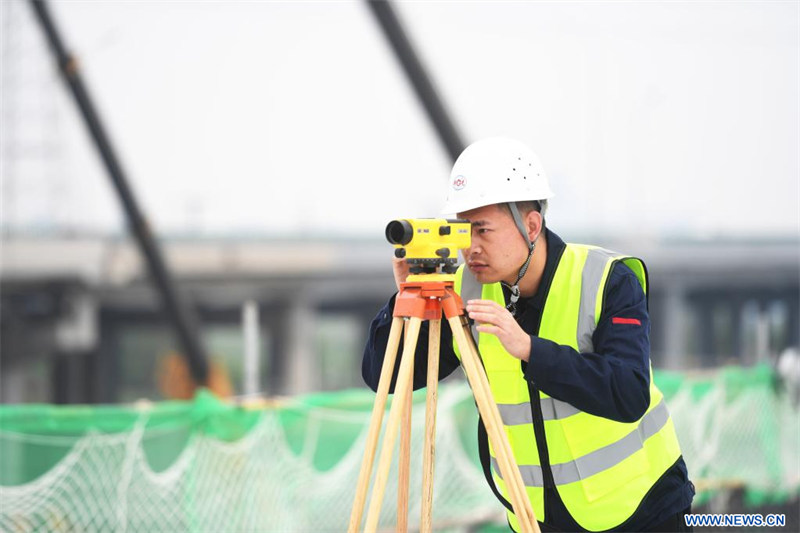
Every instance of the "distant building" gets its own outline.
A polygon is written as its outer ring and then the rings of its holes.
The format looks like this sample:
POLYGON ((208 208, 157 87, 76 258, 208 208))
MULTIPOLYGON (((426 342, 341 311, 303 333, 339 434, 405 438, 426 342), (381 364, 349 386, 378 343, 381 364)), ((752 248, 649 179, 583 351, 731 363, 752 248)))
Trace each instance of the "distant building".
MULTIPOLYGON (((198 307, 207 350, 227 368, 237 394, 244 392, 244 354, 243 308, 258 309, 260 373, 257 388, 268 396, 363 386, 360 375, 361 354, 370 320, 394 290, 388 245, 380 240, 168 240, 162 247, 181 289, 198 307)), ((158 297, 146 279, 137 250, 130 241, 95 238, 12 238, 5 239, 0 256, 0 399, 4 402, 88 403, 130 401, 143 397, 160 398, 156 377, 161 359, 177 350, 173 334, 159 308, 158 297)), ((800 259, 797 242, 680 242, 656 243, 601 243, 610 248, 636 252, 648 264, 651 284, 652 356, 654 367, 680 369, 772 361, 788 347, 799 347, 800 259)))

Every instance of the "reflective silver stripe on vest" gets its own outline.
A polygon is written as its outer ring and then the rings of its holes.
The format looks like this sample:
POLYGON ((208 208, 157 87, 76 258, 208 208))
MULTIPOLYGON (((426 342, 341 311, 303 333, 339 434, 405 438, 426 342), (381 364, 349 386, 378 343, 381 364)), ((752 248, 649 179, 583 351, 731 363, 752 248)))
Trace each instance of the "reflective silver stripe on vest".
POLYGON ((542 408, 543 420, 561 420, 582 412, 570 404, 553 398, 541 398, 540 403, 542 408))
MULTIPOLYGON (((474 276, 465 264, 462 274, 461 297, 465 306, 467 301, 472 300, 481 299, 483 286, 474 276)), ((479 332, 477 330, 477 325, 473 322, 471 327, 472 333, 476 346, 478 345, 479 332)))
POLYGON ((578 352, 585 353, 594 351, 592 338, 597 322, 595 314, 597 297, 599 292, 602 288, 600 286, 608 260, 622 256, 614 252, 597 248, 590 248, 581 275, 581 293, 579 307, 577 338, 578 352))
MULTIPOLYGON (((570 462, 550 465, 556 485, 562 485, 586 479, 591 476, 614 467, 632 455, 643 447, 646 440, 659 432, 669 420, 669 413, 663 398, 658 405, 640 419, 638 428, 621 439, 570 462)), ((518 465, 525 485, 531 487, 544 487, 543 476, 541 465, 518 465)), ((491 457, 492 465, 497 476, 502 479, 496 459, 491 457)))
MULTIPOLYGON (((532 414, 530 401, 517 404, 497 404, 503 421, 503 424, 507 426, 519 425, 532 423, 532 414)), ((582 412, 568 403, 557 400, 553 398, 541 398, 540 403, 542 408, 543 420, 561 420, 582 412)))

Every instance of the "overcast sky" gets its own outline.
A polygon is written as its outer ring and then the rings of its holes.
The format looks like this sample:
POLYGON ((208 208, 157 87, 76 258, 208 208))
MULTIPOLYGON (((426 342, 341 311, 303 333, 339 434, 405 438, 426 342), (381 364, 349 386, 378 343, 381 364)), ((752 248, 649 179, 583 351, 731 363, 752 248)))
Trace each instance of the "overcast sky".
MULTIPOLYGON (((799 2, 413 2, 395 6, 466 142, 500 134, 520 138, 539 154, 557 197, 551 202, 550 226, 566 236, 607 234, 632 237, 751 238, 797 238, 800 221, 800 112, 798 108, 799 2)), ((368 9, 361 2, 62 2, 53 3, 53 13, 69 48, 79 57, 86 80, 144 209, 159 234, 330 234, 380 237, 389 218, 437 216, 449 173, 450 161, 368 9)), ((71 99, 58 79, 27 5, 19 0, 2 0, 3 225, 19 229, 120 232, 125 220, 71 99)))

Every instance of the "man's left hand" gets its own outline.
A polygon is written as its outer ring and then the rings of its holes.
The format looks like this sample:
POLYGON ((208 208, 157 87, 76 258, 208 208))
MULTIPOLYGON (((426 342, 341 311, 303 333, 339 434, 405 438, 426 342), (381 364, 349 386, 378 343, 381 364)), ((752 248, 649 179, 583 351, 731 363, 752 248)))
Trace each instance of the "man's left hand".
POLYGON ((530 336, 521 328, 512 315, 506 308, 491 300, 469 300, 466 307, 469 317, 478 323, 477 330, 480 332, 495 335, 508 353, 514 357, 524 361, 529 361, 531 343, 530 336))

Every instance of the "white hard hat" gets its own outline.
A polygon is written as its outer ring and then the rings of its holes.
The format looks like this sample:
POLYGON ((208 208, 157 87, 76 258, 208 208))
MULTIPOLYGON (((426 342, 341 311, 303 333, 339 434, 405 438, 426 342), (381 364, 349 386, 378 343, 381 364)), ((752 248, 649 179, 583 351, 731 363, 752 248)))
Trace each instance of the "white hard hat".
POLYGON ((548 199, 555 196, 550 188, 547 177, 536 154, 521 142, 507 138, 496 137, 480 140, 468 146, 459 156, 452 169, 445 202, 442 213, 447 214, 458 213, 493 204, 548 199))

